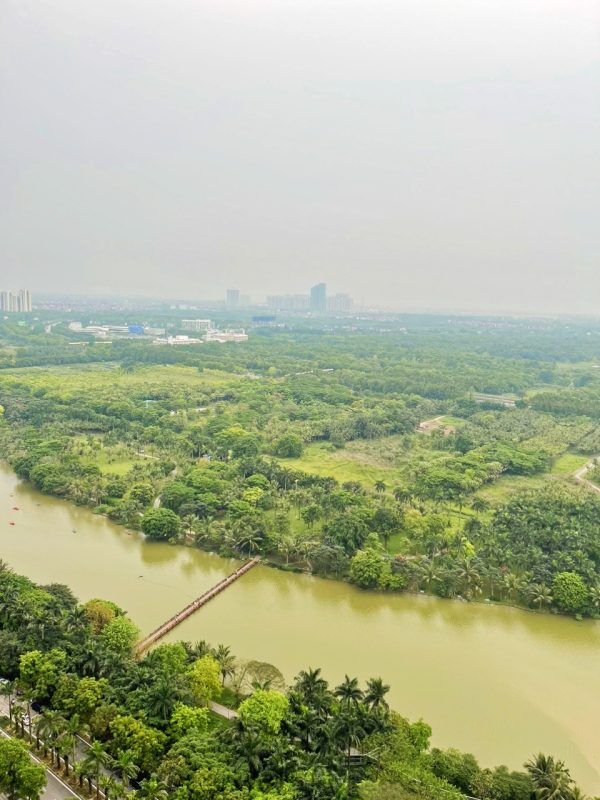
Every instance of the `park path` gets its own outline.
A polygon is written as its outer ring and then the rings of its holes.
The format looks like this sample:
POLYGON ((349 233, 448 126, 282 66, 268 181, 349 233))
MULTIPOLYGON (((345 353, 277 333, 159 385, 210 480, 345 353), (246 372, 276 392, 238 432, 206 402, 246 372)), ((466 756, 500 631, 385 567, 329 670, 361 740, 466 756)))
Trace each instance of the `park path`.
POLYGON ((576 482, 587 487, 593 491, 600 494, 600 487, 584 477, 596 466, 596 460, 600 458, 598 455, 596 458, 592 459, 574 473, 574 478, 576 482))

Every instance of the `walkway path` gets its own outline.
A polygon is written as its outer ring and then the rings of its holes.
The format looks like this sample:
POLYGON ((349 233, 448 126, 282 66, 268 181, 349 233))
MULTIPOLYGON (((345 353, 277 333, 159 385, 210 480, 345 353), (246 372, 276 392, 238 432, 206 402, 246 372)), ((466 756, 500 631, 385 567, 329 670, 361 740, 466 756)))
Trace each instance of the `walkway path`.
POLYGON ((245 563, 231 574, 220 581, 214 586, 180 611, 152 632, 136 646, 136 652, 138 655, 142 653, 197 610, 211 600, 250 570, 260 562, 260 557, 255 557, 245 563))
POLYGON ((600 493, 600 487, 595 484, 591 481, 585 478, 585 477, 593 468, 597 466, 596 461, 600 456, 598 456, 588 462, 574 473, 574 478, 576 482, 587 487, 596 493, 600 493))

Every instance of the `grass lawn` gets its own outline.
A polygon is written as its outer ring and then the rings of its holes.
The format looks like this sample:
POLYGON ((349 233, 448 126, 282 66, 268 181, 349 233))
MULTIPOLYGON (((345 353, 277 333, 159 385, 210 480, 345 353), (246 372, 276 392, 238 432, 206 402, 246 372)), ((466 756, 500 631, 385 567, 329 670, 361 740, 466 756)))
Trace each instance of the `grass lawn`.
POLYGON ((542 476, 504 476, 500 478, 492 484, 487 484, 475 494, 493 504, 502 503, 507 501, 516 493, 528 489, 540 489, 548 480, 548 476, 540 475, 542 476))
POLYGON ((319 443, 307 446, 302 456, 296 459, 278 459, 283 466, 323 476, 332 476, 342 483, 349 481, 358 481, 367 489, 373 489, 375 482, 381 480, 387 484, 388 490, 392 489, 394 484, 403 481, 403 472, 392 463, 386 462, 383 451, 392 447, 397 437, 389 437, 385 440, 374 440, 370 442, 351 442, 344 449, 334 450, 331 445, 319 443), (378 452, 380 447, 383 452, 378 452))
POLYGON ((550 475, 568 475, 573 473, 589 461, 590 457, 586 455, 565 453, 554 461, 550 471, 550 475))

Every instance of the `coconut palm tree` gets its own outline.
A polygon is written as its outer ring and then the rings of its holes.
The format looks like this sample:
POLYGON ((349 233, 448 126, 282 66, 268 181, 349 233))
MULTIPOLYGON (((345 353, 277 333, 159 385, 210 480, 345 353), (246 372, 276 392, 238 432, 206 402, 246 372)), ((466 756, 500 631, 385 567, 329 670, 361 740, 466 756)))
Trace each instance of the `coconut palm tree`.
POLYGON ((481 577, 478 571, 475 567, 471 559, 466 559, 458 566, 458 576, 461 583, 461 587, 463 592, 466 597, 470 598, 474 592, 480 591, 481 577))
POLYGON ((542 584, 532 584, 529 588, 528 593, 532 603, 540 609, 544 606, 548 606, 551 605, 553 599, 552 594, 549 588, 542 584))
POLYGON ((591 604, 596 611, 600 611, 600 585, 597 585, 589 589, 589 595, 591 604))
POLYGON ((378 494, 382 494, 386 492, 387 487, 384 481, 380 479, 375 482, 374 486, 375 490, 378 494))
POLYGON ((509 599, 513 599, 524 589, 524 582, 522 578, 514 573, 508 572, 504 577, 503 581, 506 592, 509 599))
POLYGON ((212 654, 218 663, 222 679, 222 685, 224 686, 226 678, 233 675, 235 671, 235 657, 232 655, 229 647, 222 644, 219 644, 212 654))
POLYGON ((430 591, 432 584, 441 581, 441 575, 435 561, 428 559, 421 564, 421 580, 427 590, 430 591))
POLYGON ((573 782, 563 762, 540 753, 524 765, 532 780, 535 789, 536 797, 540 800, 571 800, 571 789, 573 782))

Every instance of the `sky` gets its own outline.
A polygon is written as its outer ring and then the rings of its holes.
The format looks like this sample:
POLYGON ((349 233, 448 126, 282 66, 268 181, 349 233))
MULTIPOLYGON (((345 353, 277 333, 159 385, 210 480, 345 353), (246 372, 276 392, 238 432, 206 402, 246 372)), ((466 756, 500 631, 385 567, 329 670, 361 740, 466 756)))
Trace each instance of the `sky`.
POLYGON ((170 298, 220 298, 227 288, 238 288, 259 302, 268 294, 305 293, 314 282, 325 281, 329 292, 349 292, 360 303, 404 310, 446 310, 487 312, 600 313, 600 0, 102 0, 0 0, 0 288, 31 287, 34 291, 96 294, 123 293, 170 298))

